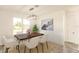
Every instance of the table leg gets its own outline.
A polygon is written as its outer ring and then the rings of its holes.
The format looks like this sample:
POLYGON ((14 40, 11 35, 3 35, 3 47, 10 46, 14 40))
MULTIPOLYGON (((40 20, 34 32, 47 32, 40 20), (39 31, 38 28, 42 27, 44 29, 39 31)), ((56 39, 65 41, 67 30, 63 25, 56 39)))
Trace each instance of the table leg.
POLYGON ((9 48, 6 48, 5 54, 6 53, 8 53, 9 48))
POLYGON ((18 49, 19 54, 20 53, 19 44, 18 46, 17 44, 16 49, 18 49))

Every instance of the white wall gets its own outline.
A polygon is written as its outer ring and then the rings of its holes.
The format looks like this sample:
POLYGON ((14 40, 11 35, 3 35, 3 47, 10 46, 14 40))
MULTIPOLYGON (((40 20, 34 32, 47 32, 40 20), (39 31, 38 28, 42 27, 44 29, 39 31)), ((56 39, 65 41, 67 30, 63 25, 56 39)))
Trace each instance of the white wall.
POLYGON ((7 12, 0 11, 0 35, 11 35, 12 33, 12 15, 7 12))
POLYGON ((56 42, 55 43, 63 45, 64 43, 64 37, 65 35, 64 30, 65 24, 64 26, 65 16, 65 12, 61 10, 62 11, 53 11, 55 12, 51 11, 50 13, 50 11, 46 13, 44 12, 43 14, 43 11, 39 18, 38 23, 39 28, 42 28, 40 27, 41 25, 41 20, 48 18, 53 18, 53 20, 54 26, 53 24, 54 28, 54 31, 48 31, 40 30, 41 32, 48 35, 48 40, 52 42, 56 42))
POLYGON ((0 11, 0 36, 7 35, 13 35, 13 17, 22 17, 24 16, 19 13, 9 12, 4 11, 0 11))
POLYGON ((74 43, 79 44, 79 7, 77 6, 73 6, 75 7, 71 7, 66 10, 66 36, 65 39, 66 37, 65 41, 73 42, 74 43))

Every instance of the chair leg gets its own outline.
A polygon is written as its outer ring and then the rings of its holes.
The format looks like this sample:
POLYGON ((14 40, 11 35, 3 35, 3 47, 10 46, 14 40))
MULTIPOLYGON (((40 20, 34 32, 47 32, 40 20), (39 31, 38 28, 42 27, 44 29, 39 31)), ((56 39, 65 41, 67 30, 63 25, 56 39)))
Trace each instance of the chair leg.
POLYGON ((25 54, 26 51, 26 47, 25 45, 24 52, 25 54))
POLYGON ((9 48, 6 48, 5 54, 6 53, 8 53, 9 48))
POLYGON ((43 45, 43 43, 41 43, 42 49, 42 54, 44 52, 43 45))
POLYGON ((2 52, 6 52, 4 50, 5 45, 2 45, 2 52))
POLYGON ((18 46, 17 44, 16 49, 18 49, 19 54, 20 53, 19 44, 18 46))
POLYGON ((29 49, 29 50, 31 54, 31 49, 29 49))
POLYGON ((37 51, 38 54, 38 47, 36 47, 37 51))
POLYGON ((46 42, 47 50, 48 48, 48 42, 46 42))
POLYGON ((16 49, 18 49, 18 45, 16 45, 16 49))

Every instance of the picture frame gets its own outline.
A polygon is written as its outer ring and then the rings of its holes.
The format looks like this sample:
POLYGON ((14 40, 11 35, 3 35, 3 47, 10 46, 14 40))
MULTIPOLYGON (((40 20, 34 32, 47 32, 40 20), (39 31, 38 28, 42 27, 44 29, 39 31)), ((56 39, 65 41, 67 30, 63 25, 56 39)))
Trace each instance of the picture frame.
POLYGON ((53 31, 54 30, 53 23, 53 18, 47 18, 41 21, 41 30, 53 31))

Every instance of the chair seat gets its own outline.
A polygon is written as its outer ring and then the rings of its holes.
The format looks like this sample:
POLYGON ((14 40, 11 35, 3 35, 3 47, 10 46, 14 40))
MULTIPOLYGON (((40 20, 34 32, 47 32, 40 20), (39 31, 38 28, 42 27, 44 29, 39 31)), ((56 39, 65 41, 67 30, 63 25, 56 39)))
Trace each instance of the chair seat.
POLYGON ((40 36, 40 43, 45 43, 47 40, 48 39, 44 36, 40 36))
POLYGON ((39 37, 33 37, 35 38, 31 38, 30 40, 27 40, 24 42, 25 44, 29 49, 34 48, 38 45, 40 41, 39 37))
POLYGON ((8 49, 13 47, 17 47, 15 46, 19 44, 18 43, 17 39, 13 36, 4 36, 2 37, 3 41, 4 49, 7 53, 8 51, 8 49), (6 50, 7 48, 7 52, 6 50))
POLYGON ((12 47, 18 45, 20 45, 16 42, 8 42, 4 44, 6 48, 7 47, 12 47))

